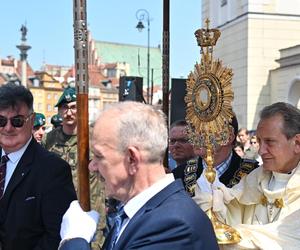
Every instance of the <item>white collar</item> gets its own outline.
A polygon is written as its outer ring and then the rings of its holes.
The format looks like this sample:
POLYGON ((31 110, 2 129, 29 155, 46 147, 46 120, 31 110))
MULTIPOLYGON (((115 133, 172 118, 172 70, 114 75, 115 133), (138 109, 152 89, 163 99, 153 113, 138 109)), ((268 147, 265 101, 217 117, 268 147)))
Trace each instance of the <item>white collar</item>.
POLYGON ((171 183, 175 180, 173 174, 166 174, 163 178, 158 181, 134 197, 127 202, 124 207, 124 210, 129 219, 131 219, 144 204, 145 204, 154 196, 171 183))
MULTIPOLYGON (((10 161, 14 164, 19 161, 22 156, 27 148, 32 138, 31 136, 30 138, 23 147, 22 147, 18 150, 14 152, 12 152, 8 154, 7 154, 9 158, 10 161)), ((2 156, 6 154, 3 148, 2 149, 2 153, 1 157, 2 156)))

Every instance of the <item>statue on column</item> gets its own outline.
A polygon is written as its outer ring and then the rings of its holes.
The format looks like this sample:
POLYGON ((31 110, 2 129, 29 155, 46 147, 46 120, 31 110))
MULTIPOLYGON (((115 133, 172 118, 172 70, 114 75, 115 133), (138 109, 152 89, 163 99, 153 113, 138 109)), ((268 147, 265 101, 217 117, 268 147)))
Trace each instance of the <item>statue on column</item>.
POLYGON ((27 29, 28 28, 24 25, 22 25, 20 30, 22 35, 22 36, 21 40, 24 41, 26 41, 27 29))

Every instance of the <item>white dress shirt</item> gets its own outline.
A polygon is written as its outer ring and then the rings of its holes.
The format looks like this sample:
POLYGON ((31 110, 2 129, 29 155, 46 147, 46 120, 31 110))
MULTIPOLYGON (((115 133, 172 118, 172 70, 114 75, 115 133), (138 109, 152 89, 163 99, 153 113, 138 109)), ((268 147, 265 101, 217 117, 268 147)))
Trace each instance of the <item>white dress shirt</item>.
POLYGON ((139 210, 141 208, 154 196, 158 193, 175 180, 173 174, 171 173, 169 174, 168 174, 163 178, 155 183, 151 186, 140 193, 131 199, 125 204, 124 209, 125 212, 128 217, 128 218, 124 220, 120 233, 117 240, 118 240, 120 236, 132 218, 139 210))
MULTIPOLYGON (((23 147, 16 151, 8 154, 6 155, 9 157, 9 161, 6 164, 6 171, 5 182, 4 193, 5 191, 7 186, 15 170, 18 163, 28 146, 32 138, 32 136, 23 147)), ((6 154, 3 148, 2 149, 2 155, 0 156, 4 156, 6 154)))

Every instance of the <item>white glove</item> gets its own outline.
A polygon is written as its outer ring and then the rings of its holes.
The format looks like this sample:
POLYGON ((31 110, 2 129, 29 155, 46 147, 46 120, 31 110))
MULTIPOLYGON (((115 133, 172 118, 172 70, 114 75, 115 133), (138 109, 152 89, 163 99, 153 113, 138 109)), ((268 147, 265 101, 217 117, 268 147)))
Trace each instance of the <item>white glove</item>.
POLYGON ((81 238, 85 239, 89 244, 92 239, 96 231, 98 221, 100 216, 98 212, 92 210, 88 212, 84 212, 80 206, 78 200, 73 200, 70 206, 64 215, 61 225, 60 234, 62 241, 66 239, 77 238, 81 238))
POLYGON ((212 183, 209 182, 205 176, 205 171, 204 169, 201 175, 198 179, 197 181, 197 185, 198 185, 202 192, 211 193, 213 189, 217 189, 222 186, 224 185, 219 180, 219 178, 217 173, 216 171, 216 176, 214 182, 212 183))

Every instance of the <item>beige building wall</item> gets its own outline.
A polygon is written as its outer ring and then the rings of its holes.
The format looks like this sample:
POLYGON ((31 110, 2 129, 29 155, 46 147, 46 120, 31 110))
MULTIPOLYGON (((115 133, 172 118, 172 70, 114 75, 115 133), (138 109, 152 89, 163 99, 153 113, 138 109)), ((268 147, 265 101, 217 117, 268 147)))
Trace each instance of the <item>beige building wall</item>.
POLYGON ((244 119, 244 115, 247 111, 246 109, 247 103, 247 99, 248 91, 246 87, 247 79, 247 65, 248 67, 247 56, 248 53, 247 48, 248 42, 247 23, 244 19, 243 21, 234 22, 229 25, 221 30, 222 33, 220 38, 214 51, 214 59, 218 58, 222 60, 224 66, 228 67, 233 69, 234 74, 232 83, 234 90, 234 111, 236 112, 238 120, 241 124, 244 119))
POLYGON ((116 88, 112 88, 106 87, 106 88, 98 86, 90 86, 89 89, 89 122, 90 124, 94 123, 101 112, 107 105, 118 102, 118 98, 119 98, 118 94, 118 90, 116 88))
POLYGON ((58 101, 59 98, 63 92, 62 84, 55 80, 52 76, 45 72, 41 72, 40 75, 40 80, 38 86, 30 85, 29 88, 33 95, 34 99, 34 104, 33 102, 35 112, 43 113, 45 115, 46 119, 46 126, 52 126, 50 122, 51 122, 51 117, 56 114, 57 114, 57 109, 55 106, 58 101))
POLYGON ((280 57, 277 61, 280 65, 279 67, 271 71, 270 72, 270 77, 269 79, 271 87, 271 99, 273 103, 275 99, 276 100, 280 100, 288 102, 297 107, 300 108, 300 45, 280 50, 280 57))
POLYGON ((242 1, 234 0, 221 1, 213 0, 203 0, 202 5, 202 19, 204 24, 205 17, 211 20, 211 27, 218 27, 222 33, 214 52, 214 57, 222 60, 226 66, 230 66, 234 71, 233 86, 235 95, 234 104, 234 109, 237 114, 240 126, 250 129, 255 129, 258 121, 259 112, 264 106, 276 101, 286 101, 279 99, 282 96, 271 94, 279 91, 270 86, 270 79, 269 71, 278 67, 280 65, 276 61, 280 56, 279 49, 286 48, 300 44, 300 0, 295 0, 291 1, 287 0, 246 0, 242 1))
POLYGON ((98 86, 91 86, 90 84, 89 89, 88 105, 89 119, 89 124, 91 124, 95 121, 99 114, 100 109, 101 95, 100 87, 98 86))
MULTIPOLYGON (((248 77, 247 81, 248 97, 248 103, 247 108, 248 120, 247 125, 252 127, 256 126, 259 111, 266 105, 279 101, 286 101, 288 100, 281 95, 272 95, 272 91, 279 91, 276 86, 270 85, 268 79, 270 75, 269 71, 280 66, 276 60, 280 57, 280 49, 293 46, 300 43, 300 17, 294 20, 289 17, 284 18, 280 18, 272 16, 265 16, 253 15, 249 20, 249 35, 248 58, 248 77)), ((287 86, 287 82, 284 84, 287 86)))
POLYGON ((45 92, 43 88, 37 87, 39 88, 33 88, 31 87, 29 88, 34 98, 34 100, 33 107, 35 112, 40 113, 45 113, 45 108, 44 104, 45 98, 44 96, 45 92))

